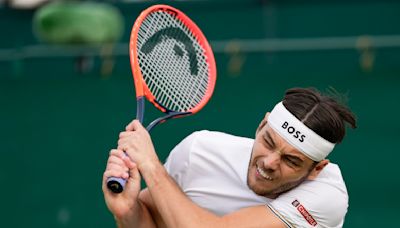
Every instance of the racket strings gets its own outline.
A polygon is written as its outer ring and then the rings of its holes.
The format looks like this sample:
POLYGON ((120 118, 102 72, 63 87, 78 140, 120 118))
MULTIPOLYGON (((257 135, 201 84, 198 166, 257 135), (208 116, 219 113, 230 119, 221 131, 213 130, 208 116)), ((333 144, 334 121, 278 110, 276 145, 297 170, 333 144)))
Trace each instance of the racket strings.
POLYGON ((191 109, 201 102, 203 98, 206 94, 209 82, 209 68, 204 49, 186 26, 178 19, 171 14, 163 11, 159 11, 151 14, 144 20, 139 30, 137 46, 140 66, 145 83, 154 96, 158 103, 170 110, 183 112, 191 109))
MULTIPOLYGON (((160 88, 160 90, 156 91, 155 91, 158 98, 160 96, 159 101, 160 103, 164 103, 164 105, 169 106, 170 106, 172 102, 175 106, 182 106, 182 98, 178 96, 182 94, 174 94, 177 95, 174 100, 170 95, 172 90, 165 90, 165 88, 171 88, 173 88, 173 85, 169 82, 171 82, 171 77, 165 77, 167 78, 160 78, 165 80, 160 81, 160 83, 166 86, 164 88, 160 88), (165 101, 169 103, 167 103, 163 102, 165 101), (162 93, 157 93, 157 92, 161 92, 162 93)), ((194 91, 191 87, 187 87, 183 81, 181 80, 177 80, 174 78, 172 79, 175 83, 176 81, 176 86, 178 86, 182 92, 191 93, 194 91), (188 91, 188 89, 192 89, 191 91, 188 91)), ((182 65, 177 65, 178 67, 178 71, 182 72, 185 69, 182 69, 182 65)), ((178 107, 174 107, 171 109, 175 109, 178 107)), ((192 83, 188 85, 195 85, 192 83)), ((174 75, 176 74, 172 74, 170 75, 174 75)), ((196 99, 192 99, 192 101, 194 100, 196 99)))

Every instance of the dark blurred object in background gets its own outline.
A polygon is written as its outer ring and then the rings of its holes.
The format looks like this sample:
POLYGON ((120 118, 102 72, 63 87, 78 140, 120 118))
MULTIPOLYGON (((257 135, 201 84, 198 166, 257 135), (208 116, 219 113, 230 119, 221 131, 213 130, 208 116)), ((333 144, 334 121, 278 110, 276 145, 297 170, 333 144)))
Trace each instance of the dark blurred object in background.
MULTIPOLYGON (((33 20, 33 29, 34 33, 40 41, 54 45, 62 46, 66 48, 71 48, 71 45, 76 45, 95 46, 100 48, 102 61, 101 72, 102 76, 111 74, 114 63, 112 56, 114 44, 120 40, 123 34, 123 17, 117 7, 105 3, 89 2, 79 2, 57 1, 45 5, 35 12, 33 20)), ((76 58, 76 67, 79 73, 85 73, 89 72, 93 66, 91 56, 83 53, 76 58)))
POLYGON ((33 21, 34 32, 38 37, 42 41, 54 44, 78 44, 82 45, 93 44, 101 44, 117 42, 121 37, 123 33, 123 21, 122 16, 117 8, 109 4, 92 2, 73 2, 63 1, 61 2, 55 2, 47 4, 37 10, 34 16, 33 21))

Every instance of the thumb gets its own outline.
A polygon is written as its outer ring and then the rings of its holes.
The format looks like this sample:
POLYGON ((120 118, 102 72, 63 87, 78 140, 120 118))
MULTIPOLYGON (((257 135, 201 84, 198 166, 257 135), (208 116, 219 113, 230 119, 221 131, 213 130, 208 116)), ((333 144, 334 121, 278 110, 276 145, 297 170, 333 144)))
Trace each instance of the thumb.
POLYGON ((137 166, 134 162, 134 166, 130 168, 129 172, 130 176, 129 179, 136 181, 140 180, 141 177, 137 166))
POLYGON ((124 160, 125 164, 128 166, 129 170, 129 177, 127 180, 126 187, 128 191, 141 189, 140 188, 140 185, 141 177, 137 166, 136 163, 132 162, 127 156, 124 160))

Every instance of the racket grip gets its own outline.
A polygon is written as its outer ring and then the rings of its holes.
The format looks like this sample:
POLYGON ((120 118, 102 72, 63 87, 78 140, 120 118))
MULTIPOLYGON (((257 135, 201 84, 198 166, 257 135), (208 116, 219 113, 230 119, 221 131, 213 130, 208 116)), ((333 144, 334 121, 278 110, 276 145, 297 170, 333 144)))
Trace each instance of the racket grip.
MULTIPOLYGON (((127 180, 122 178, 116 177, 108 177, 107 180, 107 187, 114 193, 120 193, 124 190, 126 183, 127 180)), ((137 97, 137 112, 136 119, 137 119, 142 123, 143 121, 145 104, 144 101, 144 96, 141 96, 137 97)), ((126 153, 124 154, 127 156, 128 156, 126 153)))
POLYGON ((108 177, 107 182, 107 186, 112 192, 117 193, 121 193, 124 189, 127 180, 122 178, 116 177, 108 177))

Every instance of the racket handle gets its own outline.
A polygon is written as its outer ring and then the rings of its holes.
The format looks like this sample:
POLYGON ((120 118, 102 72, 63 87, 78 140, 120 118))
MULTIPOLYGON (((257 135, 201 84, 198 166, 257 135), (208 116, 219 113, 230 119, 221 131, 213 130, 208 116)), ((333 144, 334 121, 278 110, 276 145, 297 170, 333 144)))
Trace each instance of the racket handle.
MULTIPOLYGON (((120 193, 124 190, 126 183, 127 180, 123 178, 115 177, 108 177, 107 180, 107 187, 114 193, 120 193)), ((139 96, 138 98, 137 96, 137 112, 136 119, 137 119, 142 123, 143 121, 145 104, 144 101, 145 101, 143 96, 139 96)), ((127 156, 126 152, 125 155, 127 156)))
POLYGON ((139 96, 138 98, 137 96, 137 108, 136 119, 139 120, 140 123, 144 123, 143 122, 145 107, 145 101, 143 96, 139 96))
POLYGON ((123 191, 127 180, 122 178, 116 177, 109 177, 107 180, 107 187, 114 193, 121 193, 123 191))

